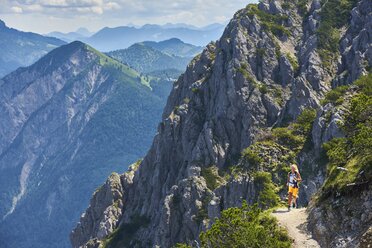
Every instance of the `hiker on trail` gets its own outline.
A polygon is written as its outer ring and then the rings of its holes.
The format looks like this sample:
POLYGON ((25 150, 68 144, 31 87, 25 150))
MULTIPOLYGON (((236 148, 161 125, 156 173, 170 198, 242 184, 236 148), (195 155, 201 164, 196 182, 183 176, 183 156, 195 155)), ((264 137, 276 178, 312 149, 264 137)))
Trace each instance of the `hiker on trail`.
POLYGON ((297 207, 297 202, 299 187, 299 182, 303 180, 302 179, 297 166, 296 164, 292 164, 291 167, 291 172, 288 173, 287 183, 288 187, 288 210, 290 210, 292 202, 293 199, 293 203, 294 207, 297 207))

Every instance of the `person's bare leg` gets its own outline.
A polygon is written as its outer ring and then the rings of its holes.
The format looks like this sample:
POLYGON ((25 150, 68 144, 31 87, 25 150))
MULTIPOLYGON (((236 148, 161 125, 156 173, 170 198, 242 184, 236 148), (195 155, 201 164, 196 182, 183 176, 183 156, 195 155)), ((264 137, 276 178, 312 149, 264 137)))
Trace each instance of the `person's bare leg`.
POLYGON ((292 201, 292 193, 289 193, 288 196, 288 205, 290 208, 292 201))

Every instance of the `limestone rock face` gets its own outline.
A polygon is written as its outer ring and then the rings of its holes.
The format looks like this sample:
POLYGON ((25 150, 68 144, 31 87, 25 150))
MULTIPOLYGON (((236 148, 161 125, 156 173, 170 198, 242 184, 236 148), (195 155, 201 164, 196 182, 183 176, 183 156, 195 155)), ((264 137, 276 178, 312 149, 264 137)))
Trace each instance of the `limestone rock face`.
POLYGON ((338 65, 338 72, 339 76, 333 82, 333 86, 348 84, 359 78, 360 74, 368 72, 368 65, 372 65, 372 46, 371 42, 372 32, 372 7, 370 1, 360 1, 358 5, 351 12, 351 18, 350 25, 340 42, 340 51, 342 55, 341 60, 338 65))
POLYGON ((371 233, 370 229, 372 220, 372 188, 370 187, 363 190, 361 194, 355 195, 351 195, 347 197, 331 197, 327 202, 323 202, 321 206, 312 206, 309 217, 309 226, 313 234, 320 244, 325 247, 368 247, 366 241, 371 239, 371 233), (328 208, 324 206, 333 206, 328 208))
MULTIPOLYGON (((249 175, 225 180, 221 179, 219 187, 211 188, 206 178, 202 176, 204 168, 213 166, 222 171, 237 163, 242 150, 254 143, 263 129, 290 122, 306 108, 320 108, 320 101, 331 87, 329 82, 336 76, 324 69, 317 48, 317 38, 316 33, 320 19, 319 13, 321 6, 320 1, 314 0, 308 6, 309 11, 304 20, 296 8, 282 8, 282 1, 263 1, 259 3, 257 9, 266 13, 286 16, 281 25, 291 33, 274 34, 264 25, 257 14, 251 14, 249 6, 235 14, 219 40, 208 45, 205 50, 190 63, 185 72, 174 85, 166 106, 151 148, 145 157, 127 190, 120 223, 125 224, 131 223, 133 216, 139 215, 148 218, 150 224, 141 226, 132 238, 137 241, 141 239, 142 245, 152 247, 170 247, 179 242, 198 240, 199 232, 209 227, 214 218, 219 216, 221 209, 240 205, 244 199, 251 203, 258 194, 258 189, 249 175)), ((303 154, 300 160, 320 156, 316 150, 328 139, 341 135, 338 130, 337 121, 341 118, 336 111, 332 115, 332 124, 323 122, 324 114, 332 111, 325 105, 322 112, 318 113, 313 135, 316 145, 311 154, 303 154)), ((303 196, 308 200, 324 181, 323 169, 307 182, 310 194, 303 196)), ((77 237, 72 239, 73 247, 86 246, 86 242, 77 237)), ((93 232, 87 232, 86 236, 92 239, 101 239, 93 232)), ((358 6, 369 2, 362 0, 358 6)), ((78 228, 87 229, 79 223, 78 228)), ((363 70, 359 70, 359 75, 364 74, 363 70)), ((370 40, 364 41, 370 44, 370 40)))
POLYGON ((96 237, 95 242, 105 237, 113 232, 118 225, 122 214, 122 209, 125 203, 125 195, 127 191, 127 187, 132 183, 135 168, 131 167, 125 174, 121 175, 121 176, 114 172, 107 180, 105 184, 98 189, 94 194, 89 207, 81 218, 81 221, 74 231, 71 235, 71 241, 78 243, 84 243, 89 241, 92 234, 96 237))

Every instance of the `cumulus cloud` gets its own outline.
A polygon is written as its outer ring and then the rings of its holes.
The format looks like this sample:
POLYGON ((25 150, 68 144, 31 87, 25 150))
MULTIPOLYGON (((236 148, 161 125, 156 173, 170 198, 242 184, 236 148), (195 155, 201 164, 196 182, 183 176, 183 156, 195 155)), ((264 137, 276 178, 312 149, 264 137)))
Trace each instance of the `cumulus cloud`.
POLYGON ((12 12, 17 13, 22 13, 23 11, 23 9, 22 8, 17 6, 14 6, 10 8, 12 12))
MULTIPOLYGON (((224 22, 231 18, 236 11, 251 2, 256 2, 259 0, 154 0, 0 0, 0 14, 11 14, 20 16, 24 16, 24 19, 28 19, 32 16, 39 18, 48 18, 53 17, 70 21, 78 26, 79 21, 84 20, 89 23, 91 28, 95 29, 95 26, 117 26, 132 23, 139 25, 147 23, 162 24, 169 22, 181 22, 201 26, 216 22, 224 22)), ((52 21, 47 24, 52 27, 52 21)))

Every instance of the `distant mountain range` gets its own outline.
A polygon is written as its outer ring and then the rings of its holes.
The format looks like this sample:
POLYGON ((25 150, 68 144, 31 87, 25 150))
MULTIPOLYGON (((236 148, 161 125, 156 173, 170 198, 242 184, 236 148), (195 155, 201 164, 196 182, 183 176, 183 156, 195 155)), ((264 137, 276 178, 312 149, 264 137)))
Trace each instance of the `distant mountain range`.
POLYGON ((66 43, 63 41, 56 38, 48 37, 43 36, 35 33, 19 31, 15 29, 7 27, 4 22, 0 20, 0 45, 1 49, 0 56, 0 78, 21 66, 26 66, 30 65, 53 49, 66 43))
POLYGON ((98 49, 98 50, 106 52, 126 48, 135 43, 146 41, 160 41, 175 38, 181 39, 182 41, 199 46, 205 46, 211 41, 215 40, 222 34, 224 27, 222 24, 215 24, 200 28, 192 28, 178 24, 179 25, 174 25, 168 24, 163 26, 147 24, 139 28, 125 26, 112 28, 106 27, 102 29, 90 37, 82 39, 85 42, 98 49))
POLYGON ((149 41, 135 44, 126 49, 117 50, 107 53, 110 56, 128 65, 138 71, 144 73, 151 74, 151 72, 173 69, 178 70, 180 75, 186 68, 187 64, 191 61, 192 57, 201 52, 203 48, 191 45, 174 38, 172 39, 160 42, 153 42, 149 41))
POLYGON ((148 41, 142 42, 144 45, 160 51, 168 54, 183 57, 193 57, 198 54, 203 50, 203 46, 197 46, 190 44, 184 42, 177 38, 172 38, 172 39, 161 41, 160 42, 148 41))
POLYGON ((82 40, 94 34, 87 29, 85 28, 79 28, 79 29, 73 32, 71 32, 65 33, 56 31, 46 34, 48 36, 55 37, 62 40, 67 42, 71 42, 77 40, 82 40))
POLYGON ((134 70, 103 54, 83 43, 77 41, 55 49, 31 66, 19 69, 0 80, 0 227, 1 247, 69 247, 68 234, 88 202, 90 195, 105 179, 113 171, 123 172, 129 165, 144 155, 149 148, 171 87, 173 82, 157 80, 153 84, 134 70))

